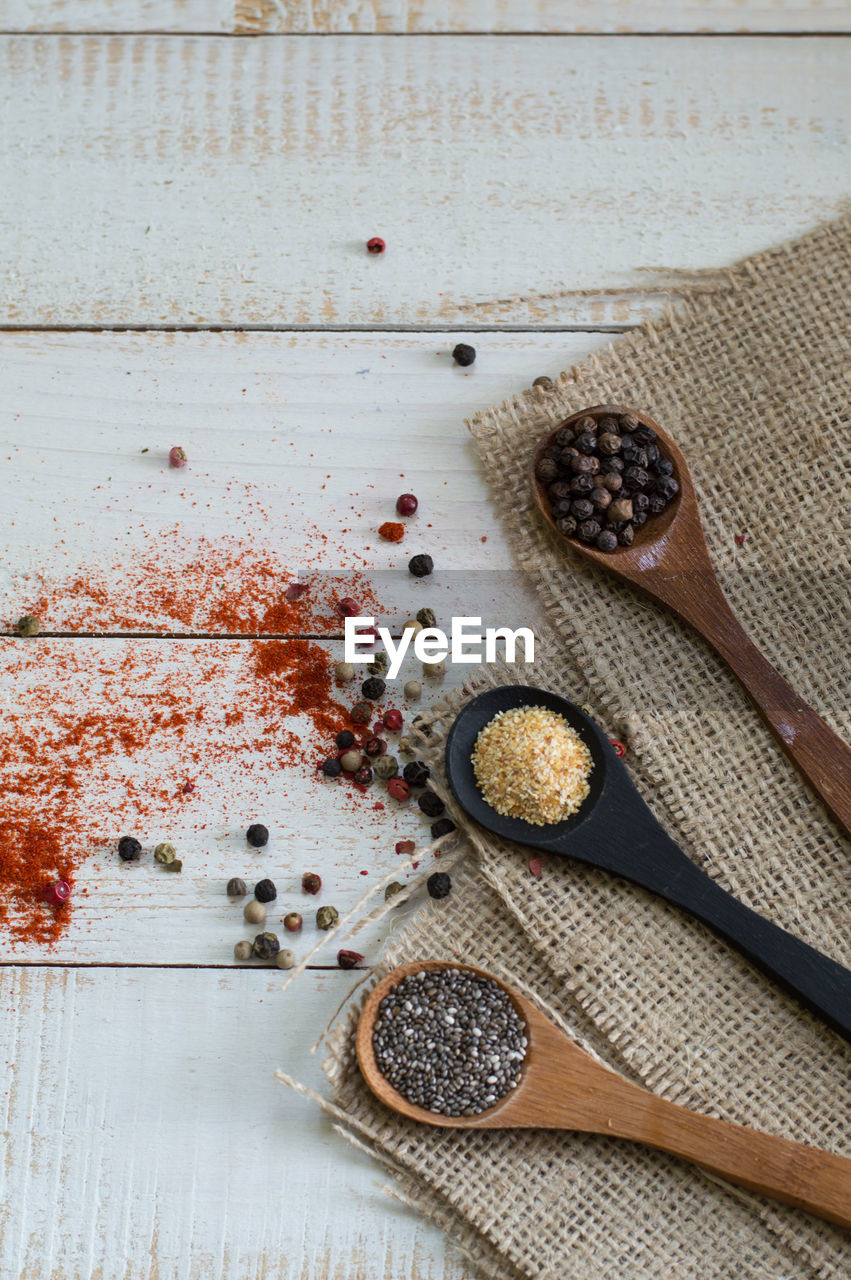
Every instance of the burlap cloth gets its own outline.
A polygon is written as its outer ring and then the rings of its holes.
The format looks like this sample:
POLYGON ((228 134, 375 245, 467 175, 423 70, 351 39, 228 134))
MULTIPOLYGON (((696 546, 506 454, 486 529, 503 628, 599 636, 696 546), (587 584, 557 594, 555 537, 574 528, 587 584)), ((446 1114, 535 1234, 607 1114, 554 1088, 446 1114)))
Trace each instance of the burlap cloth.
MULTIPOLYGON (((609 732, 630 738, 627 765, 657 816, 690 857, 747 904, 851 967, 849 847, 773 740, 730 672, 691 630, 570 554, 550 536, 530 505, 528 467, 532 443, 563 416, 589 403, 616 402, 645 407, 681 444, 694 475, 712 559, 735 611, 772 662, 845 738, 851 737, 848 660, 851 434, 847 386, 851 282, 851 220, 844 219, 782 248, 750 259, 732 269, 715 292, 694 295, 660 323, 647 324, 558 378, 554 391, 533 389, 469 423, 521 565, 531 574, 552 624, 527 678, 586 703, 609 732)), ((388 948, 387 965, 425 956, 462 959, 519 979, 597 1055, 667 1098, 697 1110, 851 1156, 851 1049, 704 928, 636 887, 552 858, 538 879, 528 869, 529 852, 465 828, 450 899, 427 906, 388 948)), ((592 1136, 544 1132, 462 1133, 417 1127, 382 1109, 360 1080, 352 1055, 351 1012, 332 1033, 329 1067, 340 1121, 394 1170, 398 1191, 440 1224, 468 1254, 475 1274, 573 1280, 602 1278, 843 1277, 851 1276, 851 1235, 639 1146, 592 1136)), ((422 748, 440 775, 442 742, 456 707, 438 704, 422 748)), ((518 678, 497 669, 495 680, 518 678)))

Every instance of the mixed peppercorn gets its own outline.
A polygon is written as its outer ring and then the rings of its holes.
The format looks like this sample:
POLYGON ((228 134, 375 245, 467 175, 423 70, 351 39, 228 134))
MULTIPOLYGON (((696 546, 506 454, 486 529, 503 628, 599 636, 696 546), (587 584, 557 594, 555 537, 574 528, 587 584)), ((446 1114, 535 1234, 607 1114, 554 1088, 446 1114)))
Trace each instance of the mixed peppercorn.
POLYGON ((560 533, 608 552, 633 545, 636 530, 652 517, 662 514, 680 491, 672 462, 661 453, 655 430, 630 413, 615 414, 603 409, 586 414, 563 425, 536 465, 535 476, 546 491, 553 517, 560 533))

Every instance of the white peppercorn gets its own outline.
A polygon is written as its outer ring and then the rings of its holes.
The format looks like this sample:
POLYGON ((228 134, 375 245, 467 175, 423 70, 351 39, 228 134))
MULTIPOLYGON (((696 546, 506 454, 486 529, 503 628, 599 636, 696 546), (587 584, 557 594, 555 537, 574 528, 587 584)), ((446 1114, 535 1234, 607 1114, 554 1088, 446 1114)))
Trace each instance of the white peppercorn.
POLYGON ((337 684, 344 684, 353 681, 355 677, 355 668, 353 664, 342 661, 335 665, 335 680, 337 684))
POLYGON ((246 940, 242 940, 235 943, 233 952, 234 959, 240 962, 245 962, 251 959, 253 952, 252 944, 246 940))
POLYGON ((436 679, 444 676, 446 668, 445 660, 429 662, 422 662, 423 675, 428 679, 436 679))
POLYGON ((267 910, 264 904, 256 900, 252 900, 246 904, 243 912, 245 921, 250 924, 260 924, 266 921, 267 914, 267 910))
POLYGON ((417 701, 421 697, 422 689, 420 682, 413 680, 409 680, 404 686, 403 692, 407 701, 417 701))
POLYGON ((276 967, 283 970, 288 970, 294 967, 296 960, 295 954, 291 949, 283 948, 278 953, 275 959, 276 967))

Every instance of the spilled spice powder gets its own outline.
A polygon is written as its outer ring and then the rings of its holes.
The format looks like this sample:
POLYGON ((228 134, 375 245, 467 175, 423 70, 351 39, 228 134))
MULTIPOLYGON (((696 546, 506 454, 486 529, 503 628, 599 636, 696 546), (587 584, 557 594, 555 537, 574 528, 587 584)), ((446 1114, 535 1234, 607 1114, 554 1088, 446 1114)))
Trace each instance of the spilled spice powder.
POLYGON ((378 531, 380 536, 385 540, 396 543, 401 541, 404 536, 405 531, 405 527, 402 523, 390 522, 385 522, 380 526, 378 531))

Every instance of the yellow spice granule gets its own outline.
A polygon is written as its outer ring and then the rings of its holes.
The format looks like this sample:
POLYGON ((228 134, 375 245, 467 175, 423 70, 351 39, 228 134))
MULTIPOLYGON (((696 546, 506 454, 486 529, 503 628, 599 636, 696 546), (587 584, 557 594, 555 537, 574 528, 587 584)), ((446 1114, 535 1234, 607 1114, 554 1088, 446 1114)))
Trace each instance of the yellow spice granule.
POLYGON ((591 754, 582 740, 563 717, 543 707, 525 706, 500 713, 479 732, 472 755, 474 773, 485 800, 499 815, 520 818, 534 825, 547 825, 560 822, 576 812, 589 793, 588 781, 593 765, 591 754))

